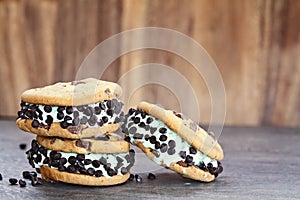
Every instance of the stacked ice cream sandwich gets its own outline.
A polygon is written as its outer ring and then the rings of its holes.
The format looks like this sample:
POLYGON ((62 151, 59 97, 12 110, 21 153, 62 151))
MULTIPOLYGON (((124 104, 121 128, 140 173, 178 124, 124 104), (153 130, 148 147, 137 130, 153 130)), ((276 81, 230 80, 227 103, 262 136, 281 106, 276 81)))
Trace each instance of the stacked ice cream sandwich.
POLYGON ((119 99, 122 91, 119 85, 109 82, 90 78, 79 81, 67 82, 61 82, 41 88, 31 89, 24 92, 21 97, 21 109, 18 113, 17 124, 20 129, 37 135, 36 139, 32 141, 30 149, 26 152, 29 162, 37 171, 41 173, 43 179, 49 179, 74 184, 100 186, 105 185, 113 185, 125 182, 129 177, 129 171, 134 163, 134 151, 130 150, 129 143, 124 140, 119 130, 120 122, 124 116, 122 109, 123 104, 119 99))

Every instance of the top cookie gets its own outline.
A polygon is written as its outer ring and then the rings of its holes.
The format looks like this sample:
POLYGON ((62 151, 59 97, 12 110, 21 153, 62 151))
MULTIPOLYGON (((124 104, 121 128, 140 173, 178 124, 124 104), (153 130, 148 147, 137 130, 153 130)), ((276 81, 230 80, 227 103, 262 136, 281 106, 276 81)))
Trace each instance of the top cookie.
POLYGON ((76 106, 85 105, 93 103, 120 97, 122 92, 121 88, 118 84, 110 82, 104 81, 99 80, 94 78, 88 78, 79 81, 65 82, 59 82, 55 84, 39 88, 31 89, 24 92, 21 97, 22 101, 35 104, 40 104, 60 106, 76 106))
POLYGON ((204 130, 191 120, 182 116, 182 115, 170 110, 166 110, 156 105, 151 104, 146 102, 140 102, 137 107, 140 110, 142 110, 164 122, 167 126, 175 132, 185 140, 191 145, 210 157, 217 160, 222 160, 224 156, 223 150, 216 140, 204 130))

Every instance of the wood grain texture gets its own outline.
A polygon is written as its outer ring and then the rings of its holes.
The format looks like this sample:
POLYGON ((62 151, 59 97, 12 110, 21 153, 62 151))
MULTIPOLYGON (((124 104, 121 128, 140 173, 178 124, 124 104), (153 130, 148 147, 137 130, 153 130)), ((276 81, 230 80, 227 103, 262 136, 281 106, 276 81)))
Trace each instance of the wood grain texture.
MULTIPOLYGON (((226 125, 257 125, 300 126, 300 60, 299 56, 300 48, 300 1, 296 0, 194 0, 190 1, 170 0, 166 1, 152 0, 129 0, 119 1, 77 0, 73 1, 45 0, 16 0, 12 1, 0 0, 0 95, 0 116, 14 116, 19 106, 19 95, 26 89, 53 83, 57 81, 68 81, 74 79, 82 61, 95 46, 109 37, 117 33, 134 28, 140 28, 148 26, 169 28, 183 33, 193 38, 204 47, 211 56, 220 70, 225 86, 227 98, 226 113, 226 125)), ((154 62, 164 64, 173 68, 189 80, 199 99, 200 117, 202 123, 209 123, 211 109, 210 96, 203 78, 197 74, 192 65, 178 55, 162 51, 148 49, 131 52, 114 61, 104 73, 102 79, 116 81, 125 74, 139 65, 154 62)), ((157 85, 147 85, 134 92, 128 105, 133 105, 142 100, 157 102, 169 108, 180 108, 180 104, 174 92, 165 87, 157 85)), ((137 83, 145 78, 156 75, 149 72, 136 77, 132 77, 123 85, 125 93, 135 87, 137 83)), ((121 45, 132 45, 136 38, 125 42, 121 45)), ((186 103, 191 103, 191 99, 187 98, 186 103)))

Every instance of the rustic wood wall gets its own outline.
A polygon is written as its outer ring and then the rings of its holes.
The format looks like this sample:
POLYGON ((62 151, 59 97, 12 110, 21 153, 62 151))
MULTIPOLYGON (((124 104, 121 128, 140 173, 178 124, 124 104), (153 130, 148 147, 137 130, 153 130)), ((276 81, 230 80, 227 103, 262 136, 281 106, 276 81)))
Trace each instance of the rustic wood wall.
MULTIPOLYGON (((78 68, 85 57, 99 43, 109 37, 124 30, 149 26, 169 28, 179 31, 193 38, 204 46, 217 65, 224 81, 227 97, 227 107, 226 124, 233 125, 257 125, 300 126, 300 0, 195 0, 169 0, 165 1, 153 0, 99 0, 67 0, 63 1, 55 0, 0 0, 0 102, 0 116, 14 116, 18 108, 20 94, 28 88, 41 86, 59 81, 68 81, 74 79, 78 68)), ((116 81, 131 68, 144 63, 155 62, 171 66, 187 77, 196 90, 202 91, 198 96, 201 100, 200 108, 202 113, 211 113, 210 97, 204 82, 199 81, 200 77, 196 76, 191 66, 183 59, 170 53, 154 50, 140 50, 125 55, 113 62, 102 78, 107 80, 116 81)), ((135 98, 132 103, 142 98, 158 102, 165 106, 173 108, 179 105, 172 93, 159 86, 144 86, 148 92, 138 91, 134 94, 135 98)), ((210 118, 210 114, 201 114, 201 121, 206 124, 210 118)))

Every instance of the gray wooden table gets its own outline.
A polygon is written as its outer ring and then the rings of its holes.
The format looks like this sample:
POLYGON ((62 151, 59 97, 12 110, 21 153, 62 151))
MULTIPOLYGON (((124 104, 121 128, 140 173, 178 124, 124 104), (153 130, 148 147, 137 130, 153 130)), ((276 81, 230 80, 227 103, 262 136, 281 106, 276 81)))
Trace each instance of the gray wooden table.
POLYGON ((136 164, 132 171, 142 176, 143 180, 141 184, 131 181, 118 186, 102 187, 88 187, 58 183, 45 183, 42 185, 34 187, 27 182, 27 186, 23 189, 17 185, 10 185, 8 179, 12 177, 21 178, 23 170, 32 170, 28 163, 25 155, 25 151, 19 148, 19 143, 26 143, 28 147, 34 135, 20 131, 15 125, 14 121, 4 120, 0 120, 0 172, 4 178, 0 183, 0 199, 85 199, 89 198, 94 199, 173 199, 176 197, 178 199, 249 199, 300 199, 300 129, 263 127, 255 128, 225 127, 220 138, 220 142, 225 152, 225 158, 222 163, 224 167, 223 173, 212 183, 202 183, 183 178, 175 173, 159 167, 144 157, 142 153, 137 152, 136 164), (150 171, 156 175, 156 180, 148 180, 147 176, 150 171))

